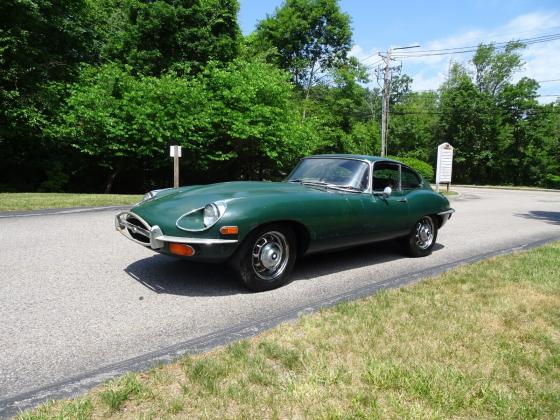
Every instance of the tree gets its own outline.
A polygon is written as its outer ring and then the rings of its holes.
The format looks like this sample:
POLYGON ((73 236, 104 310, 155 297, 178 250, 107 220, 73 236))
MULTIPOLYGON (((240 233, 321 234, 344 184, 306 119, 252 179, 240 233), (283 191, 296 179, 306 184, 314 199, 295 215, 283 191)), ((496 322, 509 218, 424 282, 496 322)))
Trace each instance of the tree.
POLYGON ((501 119, 493 97, 485 92, 481 92, 473 83, 464 70, 459 64, 455 64, 452 70, 452 78, 442 91, 439 110, 441 114, 436 130, 436 136, 438 143, 449 142, 454 146, 454 177, 458 182, 469 183, 495 183, 494 174, 499 172, 495 170, 496 158, 500 156, 500 144, 503 140, 500 129, 501 119))
POLYGON ((239 8, 237 0, 156 0, 152 1, 134 0, 103 0, 99 8, 103 24, 100 29, 105 35, 105 41, 102 51, 104 58, 109 61, 117 61, 131 66, 135 71, 147 75, 160 75, 169 69, 180 68, 191 73, 199 73, 209 61, 229 62, 237 56, 240 32, 237 22, 237 15, 239 8))
POLYGON ((392 153, 398 153, 399 156, 408 156, 420 159, 424 161, 428 161, 432 158, 433 151, 436 147, 435 137, 435 133, 439 118, 439 95, 435 92, 422 92, 418 93, 410 93, 403 97, 401 101, 393 106, 391 113, 389 133, 390 133, 388 148, 392 153))
POLYGON ((105 65, 99 68, 84 67, 79 82, 73 84, 59 123, 52 136, 67 142, 84 154, 93 156, 109 171, 104 192, 110 192, 116 177, 125 167, 141 163, 153 169, 166 162, 168 146, 176 143, 184 147, 184 161, 188 162, 189 172, 210 172, 213 182, 221 177, 251 179, 278 176, 278 172, 304 155, 315 151, 318 139, 312 127, 297 118, 298 106, 294 103, 293 90, 286 73, 265 63, 235 60, 224 68, 217 62, 211 62, 204 73, 195 78, 179 77, 174 72, 158 77, 133 75, 130 69, 123 69, 118 65, 105 65))
POLYGON ((493 44, 486 45, 480 44, 472 60, 475 70, 475 81, 476 85, 480 91, 491 95, 495 95, 507 85, 516 71, 520 70, 523 65, 519 50, 526 46, 519 42, 508 42, 503 51, 498 51, 493 44))
POLYGON ((349 16, 341 11, 337 0, 286 0, 281 7, 277 8, 273 15, 269 16, 258 24, 253 40, 253 44, 257 51, 264 51, 274 49, 275 55, 268 55, 274 63, 290 72, 293 81, 302 88, 308 99, 311 87, 324 76, 334 69, 348 63, 348 52, 350 51, 352 34, 349 16))
POLYGON ((170 74, 158 78, 146 76, 134 77, 129 69, 124 70, 117 65, 112 64, 97 68, 88 66, 84 67, 79 81, 71 86, 66 106, 61 114, 61 120, 53 132, 53 136, 64 140, 84 154, 95 156, 100 165, 110 169, 105 186, 105 192, 110 192, 116 177, 126 167, 140 161, 150 162, 146 165, 156 169, 164 161, 168 145, 179 143, 193 149, 200 146, 203 141, 204 126, 200 126, 205 110, 206 99, 202 85, 170 74))
POLYGON ((54 0, 48 1, 22 0, 3 0, 0 5, 0 90, 0 188, 37 188, 37 179, 41 179, 49 165, 48 158, 54 156, 42 135, 42 131, 55 110, 64 92, 64 83, 74 79, 80 62, 93 60, 96 53, 90 42, 93 27, 89 5, 86 0, 54 0))
POLYGON ((321 140, 311 122, 301 121, 298 117, 300 109, 287 73, 271 65, 258 61, 235 60, 224 68, 212 64, 201 77, 208 90, 208 102, 211 114, 211 131, 207 140, 206 151, 212 161, 219 161, 221 173, 227 173, 229 178, 259 179, 279 177, 279 172, 289 170, 298 159, 317 150, 320 146, 321 140))

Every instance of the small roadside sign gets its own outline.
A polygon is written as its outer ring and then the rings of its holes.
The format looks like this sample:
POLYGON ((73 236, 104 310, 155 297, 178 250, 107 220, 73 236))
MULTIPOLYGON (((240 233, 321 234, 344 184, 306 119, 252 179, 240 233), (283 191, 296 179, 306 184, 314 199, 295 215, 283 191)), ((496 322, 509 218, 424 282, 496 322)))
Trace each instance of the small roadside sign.
POLYGON ((438 146, 437 158, 436 179, 436 190, 439 191, 439 183, 447 184, 447 190, 449 190, 449 184, 451 183, 452 175, 453 151, 453 147, 448 143, 443 143, 438 146))
POLYGON ((182 157, 182 146, 181 146, 174 145, 170 146, 170 157, 178 157, 182 157), (177 156, 176 155, 177 153, 177 156))

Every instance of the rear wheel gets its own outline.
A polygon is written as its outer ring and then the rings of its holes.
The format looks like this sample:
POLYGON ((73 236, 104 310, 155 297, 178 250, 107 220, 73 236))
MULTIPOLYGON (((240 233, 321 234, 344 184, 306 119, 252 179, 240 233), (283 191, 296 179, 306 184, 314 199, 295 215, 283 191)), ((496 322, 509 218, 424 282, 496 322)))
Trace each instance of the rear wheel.
POLYGON ((424 216, 415 223, 414 227, 408 236, 403 239, 403 243, 406 253, 413 257, 421 257, 430 255, 436 242, 437 234, 437 225, 433 217, 429 216, 424 216))
POLYGON ((292 229, 283 225, 269 225, 255 230, 246 239, 240 249, 238 273, 245 286, 254 291, 262 291, 271 290, 287 283, 296 259, 296 238, 292 229))

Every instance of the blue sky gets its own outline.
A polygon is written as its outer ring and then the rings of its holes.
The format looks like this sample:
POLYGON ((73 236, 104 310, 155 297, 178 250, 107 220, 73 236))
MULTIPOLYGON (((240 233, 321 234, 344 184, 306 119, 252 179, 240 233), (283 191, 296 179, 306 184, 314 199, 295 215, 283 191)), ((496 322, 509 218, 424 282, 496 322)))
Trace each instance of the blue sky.
MULTIPOLYGON (((340 0, 341 9, 352 17, 354 47, 351 53, 361 59, 391 47, 419 44, 425 49, 448 48, 475 45, 481 42, 503 41, 528 38, 556 33, 560 33, 560 4, 559 0, 551 1, 528 0, 414 1, 387 2, 363 0, 340 0)), ((403 60, 403 71, 414 78, 413 90, 435 89, 444 81, 450 59, 468 64, 471 54, 461 54, 452 56, 427 57, 403 60)), ((515 77, 529 76, 539 80, 560 79, 560 40, 528 46, 523 53, 526 68, 515 77)), ((283 2, 279 0, 240 0, 241 7, 239 17, 240 26, 244 34, 250 33, 258 22, 283 2)), ((560 82, 542 82, 540 94, 560 94, 560 82)), ((363 61, 369 65, 375 65, 378 60, 375 56, 363 61)), ((543 96, 540 101, 547 102, 556 98, 543 96)))

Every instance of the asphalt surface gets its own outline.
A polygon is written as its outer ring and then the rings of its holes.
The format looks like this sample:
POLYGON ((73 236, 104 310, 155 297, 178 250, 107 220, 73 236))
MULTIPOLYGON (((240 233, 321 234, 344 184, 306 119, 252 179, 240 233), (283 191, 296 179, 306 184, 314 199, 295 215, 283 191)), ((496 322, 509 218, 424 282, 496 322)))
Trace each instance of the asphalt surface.
POLYGON ((242 337, 249 336, 278 323, 336 302, 374 293, 378 290, 410 283, 458 265, 560 239, 560 192, 548 192, 457 188, 462 194, 451 202, 457 212, 440 233, 433 255, 420 259, 404 258, 392 242, 377 244, 325 255, 312 256, 298 262, 293 273, 294 281, 285 287, 266 293, 249 293, 238 284, 233 274, 221 266, 198 265, 153 253, 118 234, 113 227, 114 209, 83 212, 7 215, 0 216, 0 417, 11 415, 47 399, 67 397, 82 392, 103 381, 122 372, 147 368, 156 362, 170 360, 183 353, 203 350, 242 337))

